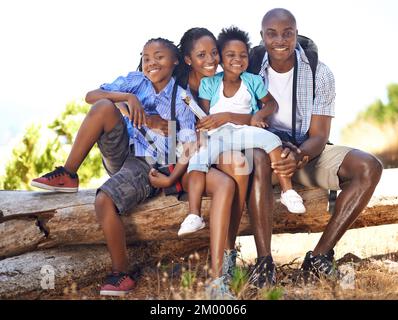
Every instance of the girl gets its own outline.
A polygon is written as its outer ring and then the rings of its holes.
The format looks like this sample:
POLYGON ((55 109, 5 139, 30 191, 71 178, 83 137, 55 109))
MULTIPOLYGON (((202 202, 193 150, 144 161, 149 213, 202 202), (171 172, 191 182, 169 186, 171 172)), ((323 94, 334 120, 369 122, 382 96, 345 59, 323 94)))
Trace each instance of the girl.
MULTIPOLYGON (((197 192, 190 192, 189 198, 191 210, 190 215, 200 215, 202 189, 205 187, 205 174, 210 166, 215 163, 220 152, 230 150, 241 150, 255 148, 261 148, 268 152, 272 162, 281 160, 282 144, 277 136, 260 128, 266 128, 265 118, 275 111, 277 105, 268 103, 273 99, 271 95, 267 93, 262 81, 261 77, 245 72, 248 66, 249 39, 246 33, 237 28, 233 27, 228 29, 223 29, 218 38, 218 45, 221 55, 224 72, 209 78, 202 79, 199 91, 199 95, 203 109, 211 114, 228 111, 236 113, 249 114, 257 112, 250 120, 250 124, 259 128, 248 126, 238 126, 232 123, 227 123, 219 126, 217 131, 211 134, 207 146, 200 149, 190 160, 188 170, 189 174, 189 191, 193 185, 197 192), (268 106, 258 111, 257 103, 257 99, 268 106)), ((305 209, 301 198, 292 188, 291 179, 279 175, 278 177, 282 188, 281 201, 291 213, 304 213, 305 209)), ((207 121, 203 119, 202 126, 207 121)))

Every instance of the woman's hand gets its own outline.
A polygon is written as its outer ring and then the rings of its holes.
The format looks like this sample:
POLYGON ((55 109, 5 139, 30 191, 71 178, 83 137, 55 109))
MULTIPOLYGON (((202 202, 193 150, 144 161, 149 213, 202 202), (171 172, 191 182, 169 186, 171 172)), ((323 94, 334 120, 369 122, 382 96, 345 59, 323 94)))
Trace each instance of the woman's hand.
POLYGON ((168 136, 168 121, 164 119, 158 115, 146 115, 146 123, 148 127, 150 129, 160 133, 160 134, 164 136, 168 136))
POLYGON ((230 122, 229 113, 227 112, 221 112, 223 113, 218 113, 210 115, 207 116, 201 119, 196 126, 198 130, 209 130, 217 128, 228 122, 230 122))
POLYGON ((142 125, 146 125, 146 116, 143 108, 140 102, 135 95, 131 94, 128 98, 127 103, 129 107, 129 120, 133 122, 133 126, 136 127, 141 128, 142 125))
POLYGON ((156 188, 166 188, 171 186, 173 184, 172 183, 171 179, 167 176, 163 174, 157 170, 153 168, 152 168, 149 173, 149 179, 152 186, 156 188))

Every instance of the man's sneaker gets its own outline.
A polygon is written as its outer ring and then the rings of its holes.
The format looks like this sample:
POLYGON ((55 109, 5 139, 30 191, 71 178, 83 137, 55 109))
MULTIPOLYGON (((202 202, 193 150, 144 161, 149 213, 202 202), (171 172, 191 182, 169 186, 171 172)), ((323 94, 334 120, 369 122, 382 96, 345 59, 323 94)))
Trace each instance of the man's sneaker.
POLYGON ((104 285, 100 288, 100 295, 113 296, 123 296, 130 292, 134 289, 136 282, 126 273, 114 272, 106 277, 104 285))
POLYGON ((262 288, 265 286, 276 286, 276 267, 274 263, 271 255, 269 255, 265 257, 260 257, 256 259, 256 262, 252 269, 250 273, 250 283, 255 284, 258 288, 262 288))
POLYGON ((180 236, 192 233, 202 229, 205 227, 205 223, 202 217, 199 216, 195 214, 189 214, 184 220, 182 223, 180 228, 178 232, 178 236, 180 236))
POLYGON ((205 291, 205 298, 208 300, 236 300, 236 297, 230 292, 229 287, 226 283, 226 282, 223 276, 220 277, 215 279, 207 285, 206 284, 205 291))
POLYGON ((33 179, 31 182, 31 186, 43 189, 56 191, 63 192, 78 192, 79 179, 77 173, 71 173, 67 172, 65 168, 61 166, 62 167, 58 167, 53 171, 48 173, 39 178, 33 179))
POLYGON ((304 280, 307 281, 311 273, 317 277, 317 278, 336 279, 338 278, 339 274, 338 270, 335 265, 334 258, 334 252, 335 251, 331 250, 325 254, 321 254, 314 256, 312 255, 312 251, 307 252, 307 253, 300 269, 304 277, 304 280))
POLYGON ((223 260, 222 271, 222 276, 223 276, 226 283, 229 283, 233 277, 233 272, 236 267, 237 251, 236 249, 232 249, 230 250, 224 250, 223 260))
POLYGON ((287 207, 288 211, 292 213, 301 214, 306 212, 306 210, 303 204, 303 199, 295 190, 291 189, 281 193, 281 203, 287 207))

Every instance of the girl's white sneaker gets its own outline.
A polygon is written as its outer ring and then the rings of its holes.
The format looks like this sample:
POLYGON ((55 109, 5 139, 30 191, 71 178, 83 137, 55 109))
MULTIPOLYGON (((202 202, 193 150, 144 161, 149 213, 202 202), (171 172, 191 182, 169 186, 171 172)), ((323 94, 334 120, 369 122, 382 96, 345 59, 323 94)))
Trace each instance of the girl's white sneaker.
POLYGON ((281 193, 281 203, 286 206, 289 212, 297 214, 301 214, 306 212, 305 206, 303 204, 303 200, 301 196, 295 191, 291 189, 281 193))

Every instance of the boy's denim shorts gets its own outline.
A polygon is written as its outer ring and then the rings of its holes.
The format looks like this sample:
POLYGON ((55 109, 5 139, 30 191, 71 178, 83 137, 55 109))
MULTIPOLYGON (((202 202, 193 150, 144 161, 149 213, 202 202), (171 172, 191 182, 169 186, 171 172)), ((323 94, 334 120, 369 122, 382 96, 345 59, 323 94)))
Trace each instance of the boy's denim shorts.
POLYGON ((149 180, 148 176, 151 166, 141 157, 135 157, 133 146, 129 147, 129 138, 125 122, 121 116, 120 121, 110 132, 102 134, 97 142, 102 155, 103 164, 110 177, 96 192, 102 191, 108 195, 113 201, 117 209, 119 214, 126 214, 131 212, 138 204, 158 193, 158 189, 152 187, 149 180))

